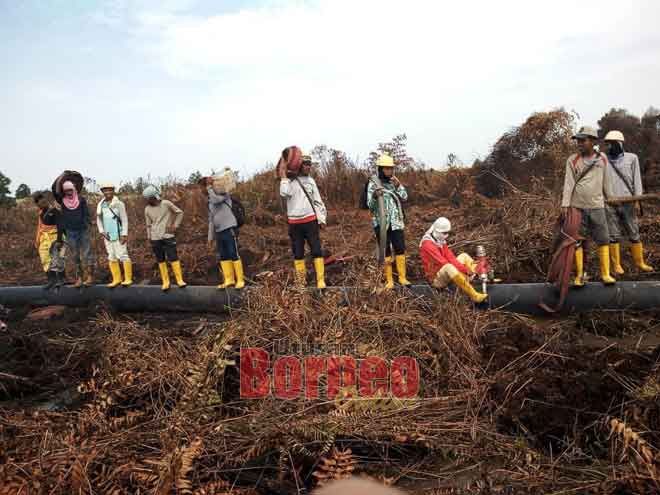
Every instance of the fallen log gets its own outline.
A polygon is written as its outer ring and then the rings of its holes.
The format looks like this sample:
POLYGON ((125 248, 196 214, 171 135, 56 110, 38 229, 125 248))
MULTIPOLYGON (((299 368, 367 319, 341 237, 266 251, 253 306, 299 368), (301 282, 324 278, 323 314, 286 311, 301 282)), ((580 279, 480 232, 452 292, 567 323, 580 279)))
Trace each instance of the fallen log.
MULTIPOLYGON (((159 286, 134 286, 127 288, 109 289, 101 285, 81 289, 67 287, 48 291, 39 286, 27 287, 0 287, 0 304, 8 306, 38 306, 59 305, 83 307, 103 302, 119 311, 128 312, 177 312, 226 313, 241 306, 242 300, 259 291, 258 286, 241 290, 219 290, 213 286, 189 286, 183 289, 173 288, 164 293, 159 286)), ((601 310, 647 310, 660 308, 660 281, 631 282, 627 280, 608 287, 600 283, 589 283, 583 288, 570 290, 560 315, 601 310)), ((495 309, 524 314, 549 316, 538 306, 541 299, 552 307, 558 301, 558 293, 552 285, 543 283, 503 284, 492 285, 488 287, 489 298, 486 303, 479 305, 480 309, 495 309)), ((449 290, 440 291, 427 285, 414 285, 407 289, 397 289, 414 297, 440 298, 453 296, 449 290)), ((329 287, 327 291, 341 291, 348 304, 356 296, 370 293, 369 289, 350 287, 329 287)))

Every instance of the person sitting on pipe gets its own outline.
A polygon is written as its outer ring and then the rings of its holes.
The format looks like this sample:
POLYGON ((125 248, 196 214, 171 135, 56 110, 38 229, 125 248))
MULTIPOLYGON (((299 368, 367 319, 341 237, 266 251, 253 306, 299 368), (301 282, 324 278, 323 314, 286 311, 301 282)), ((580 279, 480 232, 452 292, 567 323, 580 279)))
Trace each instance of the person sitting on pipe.
MULTIPOLYGON (((611 190, 611 199, 628 196, 641 196, 643 192, 642 180, 639 160, 636 154, 624 151, 624 136, 622 132, 614 130, 609 132, 605 137, 609 166, 605 169, 611 190)), ((631 242, 630 248, 634 263, 642 272, 650 272, 654 269, 645 263, 637 216, 635 210, 635 204, 631 203, 613 206, 609 204, 606 208, 610 238, 610 256, 616 275, 623 275, 624 271, 621 265, 620 242, 623 236, 631 242)))
POLYGON ((327 211, 316 183, 310 175, 312 160, 310 156, 303 154, 299 170, 291 169, 283 160, 279 165, 280 187, 280 196, 286 200, 289 235, 294 259, 294 266, 296 277, 296 284, 302 288, 306 282, 306 270, 304 257, 305 241, 309 244, 314 262, 318 289, 326 289, 324 272, 325 268, 320 239, 320 230, 325 228, 327 217, 327 211))
POLYGON ((221 289, 232 287, 242 289, 245 285, 243 265, 239 253, 238 238, 238 221, 232 210, 232 204, 233 200, 230 193, 235 187, 234 173, 228 169, 223 173, 204 180, 206 194, 208 198, 209 217, 208 232, 208 241, 210 248, 215 240, 217 255, 219 259, 220 269, 223 276, 223 282, 216 288, 221 289))
POLYGON ((115 186, 110 183, 104 183, 99 187, 105 198, 97 204, 97 226, 99 233, 103 238, 108 257, 109 266, 112 277, 112 281, 106 287, 114 288, 121 284, 126 287, 132 285, 132 263, 129 256, 127 247, 128 239, 128 219, 124 203, 115 195, 115 186), (120 261, 123 265, 124 271, 124 279, 122 282, 122 275, 120 261))
POLYGON ((420 255, 426 277, 433 287, 443 289, 453 283, 469 296, 473 302, 480 303, 487 299, 487 294, 483 294, 476 291, 468 279, 475 274, 476 263, 468 254, 462 253, 456 257, 446 243, 451 231, 451 223, 446 217, 439 217, 427 231, 420 242, 420 255))
POLYGON ((54 287, 60 287, 64 285, 64 275, 65 263, 63 241, 63 230, 60 224, 61 222, 60 211, 52 205, 49 199, 48 192, 36 192, 31 196, 39 209, 38 220, 38 224, 35 243, 38 250, 43 269, 47 276, 47 283, 43 288, 50 289, 54 287))
POLYGON ((386 290, 394 287, 392 260, 392 249, 394 252, 399 284, 403 286, 411 285, 406 276, 405 238, 404 234, 405 224, 405 216, 402 203, 408 200, 408 194, 406 189, 394 174, 395 162, 389 154, 383 154, 376 160, 377 174, 369 179, 367 190, 367 204, 372 213, 373 219, 372 221, 377 241, 380 248, 380 227, 382 214, 387 230, 385 252, 384 272, 386 279, 386 290), (378 199, 379 195, 383 197, 385 212, 379 212, 378 199))
MULTIPOLYGON (((580 212, 581 220, 580 234, 585 237, 590 236, 598 246, 598 252, 600 264, 601 280, 606 285, 613 284, 617 281, 610 275, 610 237, 605 208, 605 201, 610 191, 608 174, 606 172, 608 165, 607 157, 594 149, 598 139, 597 131, 593 128, 584 126, 573 138, 577 143, 579 153, 572 154, 567 160, 561 205, 563 216, 568 213, 570 207, 580 212)), ((584 287, 584 248, 580 243, 575 250, 576 277, 573 286, 584 287)))
POLYGON ((182 288, 187 286, 183 279, 181 264, 178 257, 175 234, 183 219, 183 211, 170 201, 161 199, 159 191, 151 184, 142 193, 148 204, 145 208, 145 218, 147 229, 147 237, 151 243, 152 249, 157 260, 162 282, 162 291, 170 290, 170 281, 167 263, 169 261, 178 286, 182 288))

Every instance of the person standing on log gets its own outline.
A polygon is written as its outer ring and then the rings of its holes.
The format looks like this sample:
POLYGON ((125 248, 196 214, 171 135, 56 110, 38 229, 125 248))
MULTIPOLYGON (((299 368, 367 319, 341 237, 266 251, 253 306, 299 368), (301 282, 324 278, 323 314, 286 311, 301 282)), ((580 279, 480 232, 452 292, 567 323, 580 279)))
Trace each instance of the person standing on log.
POLYGON ((38 250, 43 269, 47 276, 47 283, 44 287, 45 290, 64 285, 64 275, 65 263, 63 243, 63 232, 60 225, 61 217, 60 211, 51 205, 47 192, 35 192, 32 197, 35 203, 39 209, 37 230, 35 244, 38 250))
POLYGON ((62 184, 62 195, 56 195, 55 199, 61 205, 61 227, 66 235, 66 244, 71 250, 73 261, 76 267, 76 281, 72 287, 76 288, 92 286, 94 282, 93 273, 94 256, 91 249, 90 234, 91 218, 88 204, 85 197, 81 196, 72 181, 66 179, 62 184))
POLYGON ((427 279, 432 286, 440 289, 444 289, 453 283, 466 294, 476 303, 482 303, 489 295, 477 292, 471 284, 469 278, 475 275, 476 262, 466 253, 461 253, 456 257, 447 244, 447 240, 451 231, 451 223, 446 217, 439 217, 427 231, 420 242, 420 256, 427 279))
POLYGON ((100 189, 104 196, 97 206, 97 226, 99 233, 103 238, 108 257, 109 266, 112 277, 112 282, 106 286, 109 288, 114 288, 121 284, 126 287, 132 285, 132 263, 128 253, 127 245, 128 241, 128 218, 124 203, 115 195, 115 186, 110 183, 101 184, 100 189), (120 262, 124 265, 124 278, 123 283, 120 262))
POLYGON ((309 245, 315 269, 318 289, 326 289, 324 272, 325 267, 320 238, 320 231, 326 227, 327 211, 316 182, 310 175, 312 164, 311 156, 303 155, 298 169, 289 162, 282 160, 279 165, 280 187, 280 195, 286 202, 286 206, 289 234, 294 262, 296 284, 300 287, 306 286, 305 245, 305 241, 309 245))
MULTIPOLYGON (((577 209, 581 216, 581 234, 590 237, 597 244, 601 277, 602 282, 607 285, 617 282, 610 274, 609 232, 605 207, 605 200, 608 196, 609 188, 608 178, 606 171, 608 164, 607 157, 603 154, 594 150, 598 137, 595 128, 584 126, 573 138, 577 143, 579 152, 570 156, 566 163, 565 174, 561 206, 563 215, 567 215, 569 208, 577 209)), ((574 283, 576 287, 584 287, 584 248, 580 243, 575 250, 576 277, 574 283)))
POLYGON ((381 250, 381 221, 386 229, 386 236, 384 266, 384 272, 386 279, 386 289, 391 290, 394 286, 392 260, 392 249, 394 252, 399 284, 403 286, 411 285, 406 276, 405 233, 405 216, 402 203, 408 200, 408 194, 406 189, 394 174, 395 162, 389 154, 383 154, 376 160, 377 174, 369 179, 367 190, 367 204, 372 213, 372 222, 378 244, 381 250), (383 197, 384 211, 380 212, 379 203, 379 197, 383 197))
MULTIPOLYGON (((606 173, 611 189, 611 199, 629 196, 642 196, 643 188, 639 160, 636 154, 624 151, 624 136, 622 132, 614 130, 609 132, 605 137, 607 148, 607 158, 609 162, 606 173)), ((645 263, 637 216, 634 202, 618 205, 608 205, 606 210, 610 237, 610 251, 615 273, 619 275, 625 274, 621 264, 620 243, 623 236, 631 242, 631 252, 633 260, 638 269, 645 272, 650 272, 654 269, 645 263)))
POLYGON ((152 249, 157 260, 162 283, 162 291, 170 290, 170 281, 167 262, 171 265, 178 287, 183 288, 187 286, 183 279, 181 264, 178 257, 175 234, 183 219, 183 211, 170 201, 161 199, 159 191, 154 186, 150 185, 142 193, 148 204, 145 208, 145 218, 147 229, 147 237, 151 243, 152 249))
POLYGON ((238 236, 238 220, 232 209, 233 201, 230 191, 234 188, 233 172, 227 170, 225 173, 205 180, 209 211, 208 242, 211 247, 215 239, 217 255, 219 259, 220 269, 223 276, 223 283, 217 286, 218 289, 225 289, 231 287, 242 289, 245 285, 243 264, 239 255, 238 236))

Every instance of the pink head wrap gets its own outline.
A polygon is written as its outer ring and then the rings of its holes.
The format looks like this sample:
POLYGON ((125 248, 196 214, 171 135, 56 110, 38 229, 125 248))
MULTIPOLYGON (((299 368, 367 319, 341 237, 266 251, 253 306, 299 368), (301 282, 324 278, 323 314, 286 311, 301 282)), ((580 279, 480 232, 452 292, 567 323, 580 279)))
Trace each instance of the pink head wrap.
POLYGON ((72 210, 77 209, 80 203, 78 193, 74 185, 71 181, 64 181, 62 188, 63 192, 65 192, 68 190, 73 190, 73 194, 70 198, 65 194, 63 198, 63 202, 65 207, 72 210))

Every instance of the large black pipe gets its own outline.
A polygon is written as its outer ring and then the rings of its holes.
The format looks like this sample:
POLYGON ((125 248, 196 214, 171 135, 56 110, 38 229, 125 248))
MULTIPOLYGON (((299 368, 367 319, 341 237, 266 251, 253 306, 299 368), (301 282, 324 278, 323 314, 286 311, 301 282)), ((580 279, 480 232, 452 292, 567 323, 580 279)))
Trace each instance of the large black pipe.
MULTIPOLYGON (((158 286, 142 286, 136 285, 129 288, 108 289, 102 285, 83 289, 68 287, 47 291, 40 287, 0 287, 0 304, 7 306, 39 306, 52 305, 85 306, 99 302, 104 302, 120 311, 133 312, 208 312, 223 313, 240 306, 242 297, 259 288, 248 288, 240 292, 235 290, 221 290, 208 286, 189 286, 185 289, 173 288, 164 294, 158 286)), ((620 282, 609 287, 599 283, 589 283, 583 288, 570 290, 560 314, 584 312, 599 310, 648 310, 660 307, 660 282, 620 282)), ((538 283, 525 284, 501 284, 488 286, 489 300, 478 307, 500 309, 511 312, 535 315, 549 314, 538 306, 542 299, 550 308, 557 303, 558 294, 552 285, 538 283)), ((449 292, 434 289, 427 285, 414 285, 409 290, 415 295, 425 297, 445 297, 449 292)), ((327 290, 341 290, 350 302, 351 295, 364 289, 332 287, 327 290)))

